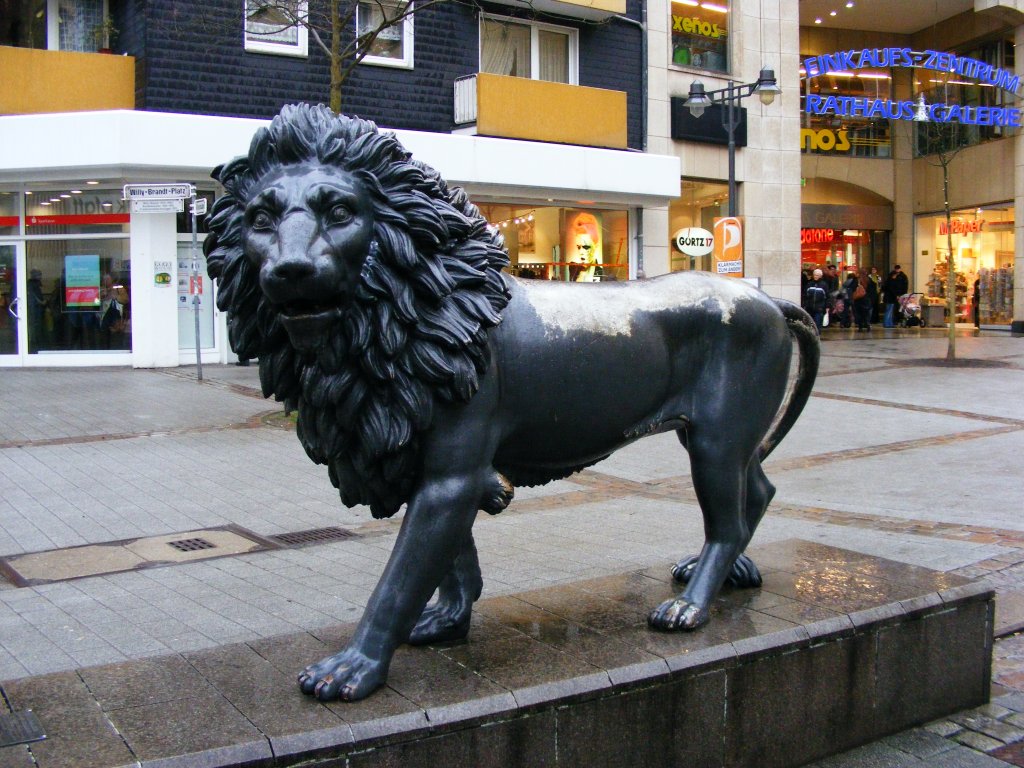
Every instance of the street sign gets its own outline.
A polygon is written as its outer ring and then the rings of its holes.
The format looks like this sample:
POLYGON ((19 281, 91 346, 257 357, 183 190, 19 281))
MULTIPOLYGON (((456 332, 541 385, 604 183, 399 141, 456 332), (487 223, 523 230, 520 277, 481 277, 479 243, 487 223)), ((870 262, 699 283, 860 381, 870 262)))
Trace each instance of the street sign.
POLYGON ((132 200, 181 199, 192 197, 192 185, 187 183, 170 183, 168 184, 128 184, 123 186, 123 199, 132 200))
POLYGON ((184 200, 180 198, 172 199, 156 198, 158 199, 130 199, 132 213, 181 213, 184 209, 184 200))
POLYGON ((196 198, 194 203, 192 212, 198 216, 206 215, 207 211, 207 198, 196 198))

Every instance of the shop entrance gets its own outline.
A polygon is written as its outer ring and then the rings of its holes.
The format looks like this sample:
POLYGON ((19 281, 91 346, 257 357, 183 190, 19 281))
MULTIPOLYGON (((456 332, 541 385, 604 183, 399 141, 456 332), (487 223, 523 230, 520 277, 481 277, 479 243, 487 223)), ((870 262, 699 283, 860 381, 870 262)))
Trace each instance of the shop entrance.
POLYGON ((20 284, 20 277, 24 272, 24 258, 17 244, 0 244, 0 365, 20 365, 26 346, 26 339, 28 316, 28 303, 24 298, 25 290, 20 284))

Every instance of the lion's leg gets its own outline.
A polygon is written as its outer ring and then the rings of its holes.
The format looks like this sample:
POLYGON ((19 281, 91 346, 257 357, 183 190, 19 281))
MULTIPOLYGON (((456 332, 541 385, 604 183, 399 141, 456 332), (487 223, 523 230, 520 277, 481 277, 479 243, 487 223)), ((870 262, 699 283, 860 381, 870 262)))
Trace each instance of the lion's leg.
POLYGON ((694 487, 703 513, 706 539, 701 553, 691 573, 686 589, 676 598, 664 602, 649 615, 648 622, 653 628, 667 630, 694 630, 708 622, 710 606, 750 537, 745 510, 746 461, 741 447, 721 440, 718 428, 706 430, 711 434, 702 439, 687 435, 687 444, 690 454, 694 487))
POLYGON ((437 601, 426 607, 413 629, 408 642, 414 646, 463 639, 468 635, 473 604, 480 596, 483 585, 475 544, 471 532, 467 537, 448 574, 443 578, 439 587, 437 601))
POLYGON ((425 481, 411 500, 389 560, 351 640, 345 649, 306 668, 298 677, 301 689, 323 701, 339 698, 350 701, 364 698, 385 682, 395 648, 407 640, 424 607, 462 549, 476 515, 482 484, 476 476, 447 477, 425 481))
MULTIPOLYGON (((746 481, 746 506, 747 540, 744 544, 744 549, 753 535, 775 493, 775 488, 765 475, 759 460, 755 456, 748 466, 746 481)), ((751 558, 745 554, 740 554, 732 567, 724 584, 738 588, 746 588, 761 587, 762 578, 758 568, 751 558)), ((685 584, 691 579, 699 559, 699 555, 690 555, 682 559, 672 567, 672 575, 675 580, 685 584)))

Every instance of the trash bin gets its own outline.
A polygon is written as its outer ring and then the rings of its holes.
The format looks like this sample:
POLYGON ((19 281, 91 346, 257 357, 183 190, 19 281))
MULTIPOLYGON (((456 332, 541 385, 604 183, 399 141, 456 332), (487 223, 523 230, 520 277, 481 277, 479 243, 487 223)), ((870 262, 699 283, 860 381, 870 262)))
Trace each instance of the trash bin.
POLYGON ((923 319, 926 326, 940 326, 945 324, 945 307, 942 305, 935 305, 927 304, 923 307, 924 313, 923 319))

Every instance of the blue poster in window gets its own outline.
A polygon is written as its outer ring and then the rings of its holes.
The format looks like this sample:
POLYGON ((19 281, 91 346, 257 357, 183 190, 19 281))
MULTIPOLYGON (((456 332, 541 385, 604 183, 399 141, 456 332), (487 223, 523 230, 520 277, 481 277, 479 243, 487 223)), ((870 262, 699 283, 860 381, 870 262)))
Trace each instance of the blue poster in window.
POLYGON ((100 294, 100 259, 98 255, 66 255, 65 260, 65 306, 70 309, 98 309, 101 303, 100 294))

